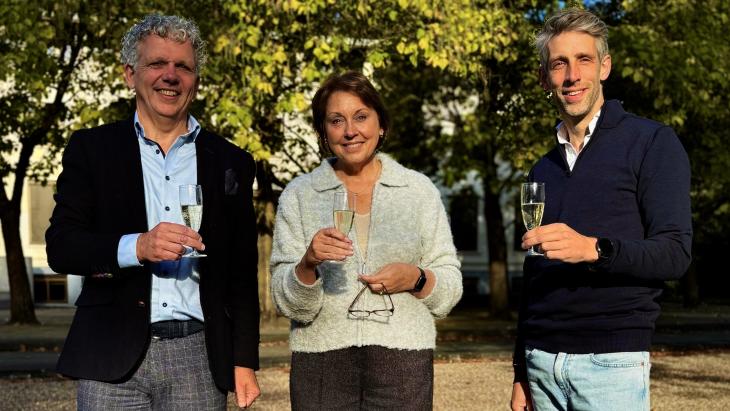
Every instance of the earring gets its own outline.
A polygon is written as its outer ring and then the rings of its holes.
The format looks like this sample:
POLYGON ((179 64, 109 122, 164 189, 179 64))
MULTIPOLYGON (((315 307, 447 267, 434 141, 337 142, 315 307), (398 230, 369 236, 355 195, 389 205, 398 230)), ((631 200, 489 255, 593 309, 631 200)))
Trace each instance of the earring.
POLYGON ((549 101, 553 96, 553 91, 551 90, 546 93, 546 97, 549 101))

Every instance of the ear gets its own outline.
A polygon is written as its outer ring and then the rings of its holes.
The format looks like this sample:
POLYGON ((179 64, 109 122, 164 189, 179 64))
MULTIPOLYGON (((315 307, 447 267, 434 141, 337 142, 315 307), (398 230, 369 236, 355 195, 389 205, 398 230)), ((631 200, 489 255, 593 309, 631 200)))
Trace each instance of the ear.
POLYGON ((608 55, 604 56, 602 62, 601 60, 601 65, 600 80, 603 81, 607 79, 608 78, 611 71, 612 62, 611 61, 611 56, 607 54, 608 55))
POLYGON ((134 89, 134 79, 133 77, 135 72, 134 68, 131 65, 127 64, 124 67, 124 78, 127 85, 130 89, 134 89))

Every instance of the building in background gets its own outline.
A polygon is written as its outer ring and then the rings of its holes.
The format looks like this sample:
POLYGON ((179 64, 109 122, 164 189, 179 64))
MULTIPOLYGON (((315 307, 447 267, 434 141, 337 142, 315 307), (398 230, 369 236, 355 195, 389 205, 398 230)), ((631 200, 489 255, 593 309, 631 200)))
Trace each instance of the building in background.
MULTIPOLYGON (((32 294, 37 306, 72 305, 80 293, 82 278, 78 276, 54 273, 48 266, 45 248, 45 232, 49 225, 49 220, 55 203, 53 199, 55 181, 50 181, 45 185, 33 181, 25 183, 21 206, 20 231, 32 294)), ((0 293, 9 291, 9 285, 4 243, 4 239, 0 235, 0 293)))

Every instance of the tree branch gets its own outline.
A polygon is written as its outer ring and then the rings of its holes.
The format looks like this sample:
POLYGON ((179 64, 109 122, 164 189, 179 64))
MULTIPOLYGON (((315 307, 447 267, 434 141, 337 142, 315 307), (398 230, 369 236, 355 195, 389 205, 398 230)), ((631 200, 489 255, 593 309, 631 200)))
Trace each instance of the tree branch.
POLYGON ((73 72, 77 66, 77 59, 82 48, 82 36, 80 32, 79 24, 76 24, 71 36, 72 44, 66 47, 71 47, 69 59, 67 64, 61 66, 61 70, 55 96, 53 102, 45 105, 44 112, 39 126, 32 131, 27 137, 21 139, 21 149, 15 171, 15 179, 11 197, 9 201, 10 206, 19 208, 23 187, 30 163, 30 159, 36 146, 42 143, 45 137, 50 132, 55 131, 58 118, 67 110, 64 104, 63 99, 70 85, 73 72))

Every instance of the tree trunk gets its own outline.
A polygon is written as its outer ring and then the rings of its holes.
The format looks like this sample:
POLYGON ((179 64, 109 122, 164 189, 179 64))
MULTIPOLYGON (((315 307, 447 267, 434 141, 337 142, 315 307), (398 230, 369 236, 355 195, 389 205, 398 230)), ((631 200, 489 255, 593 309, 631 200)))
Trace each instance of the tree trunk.
POLYGON ((10 290, 10 324, 39 324, 35 314, 34 303, 32 299, 20 234, 20 211, 11 205, 7 205, 10 206, 1 212, 0 219, 5 245, 7 268, 10 290))
POLYGON ((484 190, 484 209, 486 224, 487 240, 489 256, 490 309, 490 313, 497 318, 509 318, 508 280, 506 240, 502 212, 499 199, 499 193, 494 193, 487 178, 483 184, 484 190))
POLYGON ((258 273, 259 297, 262 322, 271 322, 276 318, 277 314, 276 308, 273 302, 270 290, 270 282, 271 278, 270 267, 270 259, 272 246, 273 232, 273 228, 275 216, 275 196, 272 187, 270 175, 271 170, 265 161, 257 161, 257 175, 258 193, 256 197, 255 205, 257 217, 258 241, 258 273))

